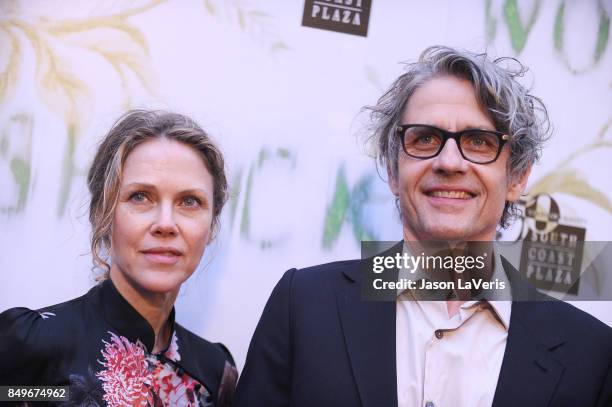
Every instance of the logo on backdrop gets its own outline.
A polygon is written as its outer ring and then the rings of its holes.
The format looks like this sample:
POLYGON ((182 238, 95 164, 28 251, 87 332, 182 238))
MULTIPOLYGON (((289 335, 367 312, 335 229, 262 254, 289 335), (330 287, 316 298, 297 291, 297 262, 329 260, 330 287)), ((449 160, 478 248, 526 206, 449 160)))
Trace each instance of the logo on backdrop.
POLYGON ((305 3, 302 24, 304 26, 318 28, 333 31, 362 36, 367 36, 368 27, 371 5, 371 0, 306 0, 305 3))
POLYGON ((521 255, 521 262, 520 269, 525 275, 537 288, 572 294, 578 294, 580 272, 586 229, 575 225, 561 224, 561 221, 575 223, 585 223, 577 219, 572 220, 562 218, 558 203, 550 195, 539 195, 526 204, 524 215, 523 230, 524 237, 521 255))

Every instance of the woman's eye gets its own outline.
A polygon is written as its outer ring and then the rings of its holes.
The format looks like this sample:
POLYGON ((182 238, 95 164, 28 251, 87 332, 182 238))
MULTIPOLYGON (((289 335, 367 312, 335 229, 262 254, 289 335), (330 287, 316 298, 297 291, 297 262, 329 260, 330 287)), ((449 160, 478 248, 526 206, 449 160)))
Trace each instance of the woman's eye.
POLYGON ((130 196, 129 200, 133 202, 140 203, 146 202, 148 199, 145 193, 141 192, 135 192, 130 196))
POLYGON ((201 202, 200 201, 198 198, 191 196, 189 196, 184 198, 182 204, 187 207, 195 207, 199 206, 201 202))

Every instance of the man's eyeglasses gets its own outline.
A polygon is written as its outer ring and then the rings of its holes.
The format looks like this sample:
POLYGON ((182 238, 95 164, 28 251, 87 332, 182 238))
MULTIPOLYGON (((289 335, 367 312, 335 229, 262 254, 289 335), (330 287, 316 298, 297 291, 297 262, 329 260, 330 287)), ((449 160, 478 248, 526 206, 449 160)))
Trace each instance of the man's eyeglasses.
POLYGON ((511 138, 507 135, 497 131, 474 129, 468 129, 457 132, 446 131, 433 126, 416 124, 397 125, 396 131, 401 140, 403 150, 408 156, 421 159, 428 159, 437 156, 442 150, 447 141, 452 138, 456 143, 463 158, 476 164, 486 164, 494 162, 499 156, 504 144, 511 138))

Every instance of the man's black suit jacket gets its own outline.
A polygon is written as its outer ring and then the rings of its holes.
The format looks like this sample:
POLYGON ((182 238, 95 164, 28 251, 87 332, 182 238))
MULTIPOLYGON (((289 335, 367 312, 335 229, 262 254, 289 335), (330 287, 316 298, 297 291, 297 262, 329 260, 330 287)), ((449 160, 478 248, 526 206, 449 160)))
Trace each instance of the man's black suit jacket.
MULTIPOLYGON (((235 402, 237 407, 252 406, 340 407, 345 406, 384 407, 397 405, 396 366, 396 302, 362 301, 359 260, 332 263, 300 270, 293 269, 286 272, 271 294, 252 339, 245 366, 238 384, 235 402)), ((530 302, 513 302, 507 343, 493 403, 493 407, 612 407, 612 329, 588 314, 562 301, 534 301, 530 302)), ((514 290, 533 290, 533 296, 539 295, 529 286, 524 285, 516 278, 517 272, 509 263, 503 263, 514 290)))

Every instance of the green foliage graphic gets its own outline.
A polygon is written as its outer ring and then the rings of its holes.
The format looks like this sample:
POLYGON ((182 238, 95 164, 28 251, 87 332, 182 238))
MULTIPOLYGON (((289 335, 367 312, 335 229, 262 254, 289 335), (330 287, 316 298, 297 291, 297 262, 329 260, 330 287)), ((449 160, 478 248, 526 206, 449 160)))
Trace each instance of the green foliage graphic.
POLYGON ((593 53, 592 62, 589 66, 579 69, 573 67, 566 52, 564 38, 566 34, 565 30, 566 8, 565 10, 566 3, 564 0, 559 6, 555 18, 553 37, 553 41, 555 49, 560 55, 564 63, 572 73, 577 74, 585 72, 592 68, 599 62, 607 47, 609 38, 610 18, 605 8, 599 3, 598 11, 599 13, 599 19, 597 33, 597 37, 593 53))
POLYGON ((504 15, 510 34, 512 46, 515 51, 518 55, 522 51, 527 41, 530 32, 534 24, 537 19, 540 7, 541 1, 537 0, 526 24, 524 26, 520 17, 520 13, 517 0, 506 0, 504 7, 504 15))
POLYGON ((31 172, 29 163, 22 159, 18 158, 13 158, 10 163, 11 171, 18 186, 18 196, 16 208, 18 210, 22 209, 25 205, 28 193, 28 189, 30 182, 31 172))
POLYGON ((327 250, 331 249, 339 237, 343 224, 346 222, 351 223, 353 235, 356 241, 371 240, 375 238, 374 233, 365 225, 364 218, 364 213, 365 205, 371 201, 371 190, 374 177, 371 175, 367 175, 361 178, 350 191, 349 188, 343 164, 338 170, 334 190, 334 194, 325 217, 322 243, 322 247, 327 250))
POLYGON ((334 191, 334 195, 331 204, 328 208, 324 223, 323 241, 322 244, 323 248, 330 249, 338 238, 349 204, 349 194, 345 171, 343 165, 338 171, 334 191))

